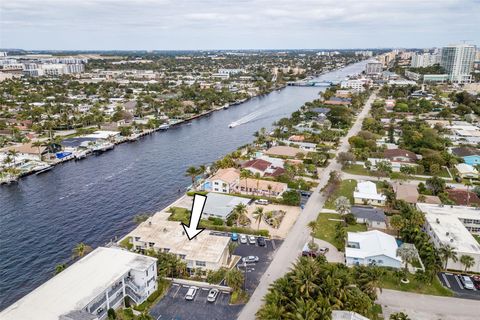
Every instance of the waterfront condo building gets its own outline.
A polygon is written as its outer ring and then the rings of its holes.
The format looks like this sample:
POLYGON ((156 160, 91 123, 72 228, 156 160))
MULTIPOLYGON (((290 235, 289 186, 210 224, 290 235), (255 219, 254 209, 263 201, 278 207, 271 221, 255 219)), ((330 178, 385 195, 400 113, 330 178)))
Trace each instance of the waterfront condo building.
POLYGON ((366 68, 365 73, 368 75, 378 75, 382 73, 383 69, 383 65, 381 62, 377 61, 370 61, 366 64, 366 68))
POLYGON ((480 272, 480 245, 472 234, 476 235, 480 235, 480 211, 476 208, 464 206, 437 205, 433 204, 417 203, 417 208, 425 214, 425 230, 429 235, 436 248, 446 245, 452 246, 457 256, 457 262, 450 258, 446 269, 461 270, 466 270, 460 261, 461 256, 466 255, 474 258, 474 264, 469 270, 475 272, 480 272))
POLYGON ((119 248, 112 248, 100 247, 55 276, 30 293, 13 304, 0 313, 0 319, 5 320, 98 320, 107 318, 107 310, 111 308, 115 309, 123 305, 126 297, 134 304, 139 304, 145 301, 157 288, 157 259, 130 252, 119 248))
POLYGON ((442 51, 440 65, 445 69, 450 81, 462 83, 467 82, 471 82, 471 72, 472 72, 475 59, 476 49, 474 45, 461 44, 459 45, 452 45, 443 47, 442 51))
POLYGON ((196 269, 207 270, 217 270, 222 267, 227 267, 229 262, 228 245, 231 239, 227 236, 212 235, 209 231, 205 230, 191 240, 188 239, 180 222, 170 221, 166 220, 160 215, 154 215, 140 225, 128 235, 135 250, 143 251, 148 250, 154 250, 158 252, 170 253, 175 255, 187 263, 187 270, 193 274, 196 269))

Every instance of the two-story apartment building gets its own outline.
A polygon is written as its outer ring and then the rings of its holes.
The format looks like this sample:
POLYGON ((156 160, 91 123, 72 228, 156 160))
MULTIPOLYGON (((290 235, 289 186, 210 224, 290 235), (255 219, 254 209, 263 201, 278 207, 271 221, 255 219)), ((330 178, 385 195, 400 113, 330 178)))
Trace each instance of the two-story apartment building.
POLYGON ((79 319, 98 320, 107 318, 107 310, 111 308, 115 309, 122 306, 127 296, 134 304, 142 304, 157 288, 157 259, 134 253, 118 248, 99 247, 13 304, 0 313, 0 320, 29 320, 33 319, 50 320, 75 320, 79 319))
POLYGON ((207 179, 207 186, 208 184, 207 190, 220 193, 233 193, 233 190, 238 183, 240 178, 240 173, 238 169, 232 168, 228 168, 224 169, 220 169, 211 177, 207 179))

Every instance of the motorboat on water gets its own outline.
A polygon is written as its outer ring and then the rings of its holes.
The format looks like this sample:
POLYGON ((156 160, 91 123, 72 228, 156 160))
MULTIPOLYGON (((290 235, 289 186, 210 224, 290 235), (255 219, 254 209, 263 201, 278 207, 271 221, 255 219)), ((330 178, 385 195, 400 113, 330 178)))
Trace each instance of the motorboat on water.
POLYGON ((159 126, 159 130, 165 130, 169 129, 170 126, 167 124, 163 124, 159 126))
POLYGON ((41 167, 37 170, 36 170, 35 174, 38 175, 51 170, 54 167, 51 165, 47 165, 49 164, 46 165, 41 167))
POLYGON ((233 128, 239 125, 238 124, 237 122, 233 122, 231 123, 230 123, 228 127, 231 128, 233 128))

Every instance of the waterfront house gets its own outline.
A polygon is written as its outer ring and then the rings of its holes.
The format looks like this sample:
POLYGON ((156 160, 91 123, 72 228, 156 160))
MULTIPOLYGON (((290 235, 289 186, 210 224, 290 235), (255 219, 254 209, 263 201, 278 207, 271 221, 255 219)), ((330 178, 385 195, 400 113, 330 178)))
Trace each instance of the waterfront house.
POLYGON ((362 223, 366 224, 369 228, 382 229, 387 229, 385 212, 381 209, 369 206, 351 206, 351 213, 355 216, 357 223, 362 223))
POLYGON ((305 151, 298 148, 287 146, 274 146, 269 149, 265 152, 267 155, 283 157, 288 158, 295 158, 298 153, 306 153, 305 151))
POLYGON ((347 266, 364 265, 372 265, 396 268, 398 269, 402 267, 402 262, 401 258, 397 256, 398 245, 394 237, 392 236, 377 230, 373 230, 365 232, 347 232, 347 242, 345 252, 346 262, 347 266))
POLYGON ((453 148, 451 153, 463 159, 464 163, 473 166, 480 164, 480 149, 479 149, 472 147, 460 147, 456 148, 453 148))
POLYGON ((377 192, 376 184, 370 181, 363 181, 358 183, 353 195, 355 204, 374 205, 380 206, 384 206, 386 201, 386 196, 377 192))
POLYGON ((460 164, 456 164, 455 166, 456 170, 457 168, 458 174, 461 178, 468 178, 477 179, 479 178, 479 174, 478 170, 471 165, 464 163, 458 163, 460 164))
POLYGON ((206 184, 207 185, 206 189, 210 191, 222 193, 232 193, 235 187, 239 183, 240 175, 240 171, 234 168, 226 168, 224 169, 219 169, 214 175, 207 179, 206 184))
POLYGON ((199 233, 191 242, 187 237, 183 228, 179 222, 165 220, 160 216, 154 215, 141 224, 128 235, 135 250, 154 250, 158 252, 172 253, 184 261, 187 265, 187 270, 192 273, 198 268, 202 270, 218 270, 219 268, 228 266, 228 245, 230 241, 229 237, 218 235, 213 235, 206 231, 199 233))
POLYGON ((273 197, 278 197, 282 195, 288 188, 287 184, 274 181, 248 178, 246 179, 241 179, 239 183, 236 188, 236 191, 242 194, 258 195, 262 196, 273 197))
POLYGON ((157 259, 116 248, 109 248, 101 247, 96 249, 13 304, 0 313, 0 319, 5 320, 35 319, 48 320, 93 319, 107 319, 107 309, 116 309, 124 305, 125 297, 133 304, 142 304, 157 288, 157 259))
POLYGON ((223 220, 227 220, 236 206, 240 204, 248 205, 251 201, 251 199, 210 192, 208 193, 206 202, 204 207, 203 214, 205 218, 211 217, 220 218, 223 220))

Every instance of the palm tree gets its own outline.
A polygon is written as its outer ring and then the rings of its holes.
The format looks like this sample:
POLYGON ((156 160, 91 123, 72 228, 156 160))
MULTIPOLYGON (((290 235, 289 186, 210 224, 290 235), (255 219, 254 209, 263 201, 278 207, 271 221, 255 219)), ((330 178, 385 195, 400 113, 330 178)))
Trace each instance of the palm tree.
POLYGON ((66 267, 66 264, 58 264, 57 266, 56 264, 55 271, 55 275, 59 274, 61 272, 66 269, 67 265, 66 267))
POLYGON ((397 236, 402 228, 403 228, 405 223, 404 218, 400 215, 396 214, 392 216, 391 217, 389 223, 392 228, 397 231, 397 236))
POLYGON ((238 246, 238 244, 234 242, 230 242, 228 246, 229 257, 228 259, 229 263, 230 263, 233 253, 238 246))
POLYGON ((14 166, 16 163, 16 158, 18 155, 18 151, 11 149, 12 150, 8 150, 8 154, 11 158, 13 162, 14 166))
POLYGON ((242 169, 240 173, 240 180, 244 179, 245 181, 245 191, 248 195, 248 178, 250 178, 252 174, 251 173, 250 171, 243 169, 242 169))
POLYGON ((402 312, 398 312, 390 315, 389 319, 392 320, 410 320, 409 316, 406 314, 402 312))
POLYGON ((259 227, 262 220, 265 215, 264 209, 261 207, 257 207, 253 213, 255 220, 258 224, 257 226, 257 230, 259 230, 259 227))
POLYGON ((475 259, 471 256, 467 255, 463 255, 460 257, 460 261, 465 267, 465 272, 469 271, 467 270, 474 266, 475 262, 475 259))
POLYGON ((271 197, 271 192, 273 188, 269 183, 267 187, 269 193, 269 197, 271 197))
POLYGON ((149 315, 147 311, 142 312, 140 315, 138 315, 136 319, 139 320, 153 320, 153 317, 149 315))
POLYGON ((311 232, 311 243, 314 243, 314 237, 316 233, 318 226, 318 224, 316 220, 311 220, 307 225, 311 232))
POLYGON ((404 268, 406 273, 408 270, 408 264, 411 263, 416 256, 416 251, 414 246, 410 244, 404 243, 397 250, 397 255, 400 256, 404 263, 404 268))
POLYGON ((192 182, 192 186, 193 186, 195 182, 195 178, 198 174, 198 169, 193 166, 190 166, 186 171, 185 176, 187 176, 191 177, 192 182))
POLYGON ((79 258, 83 257, 84 256, 93 250, 92 247, 89 246, 82 242, 80 243, 78 243, 73 250, 73 253, 74 257, 79 258))
POLYGON ((254 176, 256 180, 257 184, 257 195, 259 192, 259 185, 261 177, 260 173, 256 172, 254 176))
POLYGON ((335 205, 337 212, 339 212, 341 214, 346 214, 350 212, 351 205, 349 199, 343 196, 339 196, 335 201, 335 205))
POLYGON ((471 180, 471 179, 469 180, 464 183, 467 188, 467 206, 469 206, 470 197, 470 193, 469 190, 472 185, 473 187, 473 184, 471 180))
POLYGON ((248 211, 246 205, 242 203, 240 203, 235 206, 233 211, 237 216, 237 220, 236 222, 238 226, 240 221, 241 217, 245 216, 248 211))
POLYGON ((233 268, 228 271, 227 272, 225 276, 225 280, 228 286, 232 288, 235 291, 240 290, 244 281, 244 276, 241 271, 236 268, 233 268))
POLYGON ((448 245, 443 245, 439 248, 438 252, 442 261, 444 262, 444 268, 446 271, 448 263, 449 259, 450 259, 454 262, 458 261, 457 254, 454 250, 454 248, 447 244, 448 245))

